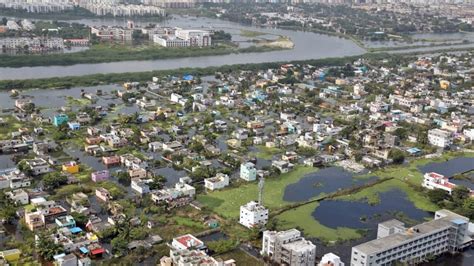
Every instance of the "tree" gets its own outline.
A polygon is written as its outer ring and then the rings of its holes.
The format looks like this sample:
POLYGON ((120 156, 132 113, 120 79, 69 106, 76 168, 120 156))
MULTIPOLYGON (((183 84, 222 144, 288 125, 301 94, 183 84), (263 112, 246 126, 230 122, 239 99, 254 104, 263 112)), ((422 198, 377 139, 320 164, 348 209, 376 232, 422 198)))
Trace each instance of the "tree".
POLYGON ((470 197, 464 201, 462 208, 462 214, 465 216, 471 218, 469 219, 474 219, 474 198, 470 197))
POLYGON ((453 202, 458 205, 458 206, 463 204, 464 202, 464 200, 468 199, 470 196, 470 191, 467 187, 460 185, 458 186, 457 186, 453 189, 452 194, 453 202))
POLYGON ((437 204, 449 198, 449 195, 447 191, 440 189, 432 189, 434 190, 429 190, 427 193, 428 197, 430 200, 432 202, 437 204))
POLYGON ((404 152, 398 149, 391 149, 389 153, 389 158, 391 158, 395 164, 401 164, 403 163, 405 159, 405 155, 404 152))
POLYGON ((63 252, 63 248, 58 244, 55 243, 51 237, 44 232, 39 234, 39 238, 37 244, 37 253, 43 258, 48 261, 52 261, 54 256, 63 252))
POLYGON ((0 191, 0 219, 5 221, 6 222, 10 222, 15 219, 16 215, 16 208, 14 202, 3 192, 5 191, 0 191))
POLYGON ((46 174, 43 179, 43 183, 46 188, 50 189, 54 189, 66 184, 68 180, 67 177, 59 173, 55 172, 47 174, 46 174))
POLYGON ((2 25, 6 25, 8 21, 9 20, 5 17, 2 18, 2 23, 1 21, 2 25))

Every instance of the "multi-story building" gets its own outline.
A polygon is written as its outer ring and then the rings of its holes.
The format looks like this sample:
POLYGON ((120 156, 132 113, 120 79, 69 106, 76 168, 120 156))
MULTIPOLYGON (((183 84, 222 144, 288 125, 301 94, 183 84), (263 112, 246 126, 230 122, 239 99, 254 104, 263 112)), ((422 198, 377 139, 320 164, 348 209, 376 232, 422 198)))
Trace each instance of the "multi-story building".
POLYGON ((351 261, 351 266, 390 265, 394 262, 400 262, 409 264, 413 264, 424 261, 427 257, 439 255, 447 252, 454 253, 471 244, 473 239, 468 234, 469 219, 447 210, 440 210, 435 213, 434 220, 417 225, 407 229, 402 222, 396 220, 392 220, 379 224, 377 235, 377 239, 359 245, 352 248, 351 261))
POLYGON ((109 27, 104 26, 100 27, 91 27, 91 33, 101 40, 106 41, 131 41, 133 40, 132 33, 133 35, 133 30, 120 27, 109 27))
POLYGON ((49 38, 39 37, 9 37, 7 38, 0 38, 0 49, 12 50, 21 49, 32 51, 57 50, 64 49, 64 40, 61 38, 53 37, 49 38))
POLYGON ((216 190, 221 189, 229 185, 229 176, 225 174, 221 173, 218 173, 215 177, 209 178, 207 178, 203 181, 205 181, 205 187, 210 190, 216 190))
POLYGON ((257 172, 257 170, 254 163, 249 162, 245 162, 247 163, 241 164, 240 169, 240 178, 245 180, 248 181, 252 181, 256 180, 257 172))
POLYGON ((176 28, 175 32, 171 31, 166 34, 155 34, 153 37, 153 41, 158 44, 165 47, 204 47, 211 46, 212 42, 211 34, 209 31, 201 30, 192 30, 186 29, 176 28))
POLYGON ((31 184, 31 179, 26 176, 26 175, 16 168, 9 168, 11 169, 6 169, 0 170, 0 189, 8 188, 15 189, 30 186, 31 184))
POLYGON ((261 254, 270 258, 274 262, 280 265, 293 265, 291 266, 315 265, 316 249, 315 245, 301 236, 301 232, 296 229, 290 229, 290 230, 278 232, 274 231, 265 231, 263 234, 262 247, 261 254))
POLYGON ((428 142, 432 145, 443 148, 449 147, 453 142, 453 133, 445 130, 437 129, 432 129, 428 131, 428 142))
POLYGON ((31 159, 25 160, 26 165, 31 169, 31 174, 35 176, 50 172, 50 168, 49 165, 45 159, 41 158, 34 158, 36 159, 31 159))
MULTIPOLYGON (((428 173, 426 173, 425 172, 423 181, 422 186, 429 189, 440 189, 446 191, 450 194, 451 194, 453 190, 456 186, 457 185, 449 181, 449 178, 443 175, 437 173, 431 172, 428 173)), ((471 194, 474 194, 474 190, 471 190, 471 194)))
POLYGON ((258 227, 265 226, 268 221, 268 211, 265 207, 258 203, 254 201, 252 201, 248 203, 247 204, 240 207, 240 214, 239 223, 248 228, 253 228, 258 227))

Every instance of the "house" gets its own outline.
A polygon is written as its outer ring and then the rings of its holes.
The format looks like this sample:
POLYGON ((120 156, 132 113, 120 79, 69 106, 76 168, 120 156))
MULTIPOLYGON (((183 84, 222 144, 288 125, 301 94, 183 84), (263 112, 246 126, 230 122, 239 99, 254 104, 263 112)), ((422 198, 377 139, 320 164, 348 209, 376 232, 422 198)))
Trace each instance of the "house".
POLYGON ((451 146, 453 142, 454 136, 453 138, 453 133, 449 131, 438 129, 432 129, 428 131, 428 141, 431 145, 439 147, 444 148, 451 146))
POLYGON ((34 231, 39 228, 43 228, 45 225, 45 221, 44 216, 43 216, 41 211, 37 211, 33 212, 25 212, 24 218, 25 216, 25 222, 28 228, 32 231, 34 231))
POLYGON ((79 171, 79 166, 75 161, 71 161, 62 165, 62 170, 65 172, 72 174, 78 173, 79 171))
POLYGON ((211 191, 221 189, 229 185, 229 176, 225 174, 221 173, 218 173, 215 177, 209 178, 207 178, 204 180, 205 184, 205 188, 211 190, 211 191))
POLYGON ((203 242, 194 236, 190 234, 186 234, 175 238, 173 238, 171 245, 174 248, 178 250, 188 250, 192 249, 196 250, 205 249, 206 247, 203 242))
POLYGON ((110 193, 107 189, 103 188, 97 188, 95 192, 96 197, 100 199, 105 202, 107 202, 112 199, 112 197, 110 193))
POLYGON ((318 266, 345 266, 344 262, 341 261, 340 257, 333 253, 327 253, 322 257, 320 263, 319 262, 318 266))
POLYGON ((79 130, 81 126, 82 125, 78 122, 68 122, 68 125, 69 129, 74 130, 79 130))
POLYGON ((288 173, 294 166, 295 165, 287 161, 279 160, 275 160, 277 161, 272 161, 272 166, 276 168, 282 173, 288 173))
POLYGON ((97 182, 108 180, 110 178, 110 174, 108 170, 101 170, 103 171, 98 171, 91 174, 91 179, 92 181, 97 182))
POLYGON ((78 264, 78 260, 77 256, 72 253, 65 255, 64 253, 54 257, 55 261, 55 265, 60 266, 77 266, 78 264))
POLYGON ((65 114, 58 114, 53 117, 53 125, 57 127, 61 126, 60 125, 68 123, 69 119, 69 117, 65 114))
POLYGON ((141 179, 146 177, 147 175, 147 171, 145 169, 141 168, 133 168, 128 170, 128 175, 129 173, 130 178, 137 178, 141 179))
POLYGON ((252 228, 265 226, 268 221, 268 215, 269 211, 262 205, 254 201, 252 201, 244 205, 240 206, 240 212, 239 223, 246 227, 250 229, 252 228))
POLYGON ((60 228, 66 227, 67 228, 72 228, 76 227, 76 222, 72 216, 71 215, 67 215, 65 216, 59 217, 55 219, 55 221, 56 225, 60 228))
POLYGON ((46 160, 42 158, 37 158, 33 159, 29 159, 25 160, 26 165, 31 169, 31 171, 32 175, 37 176, 42 174, 47 173, 50 171, 50 168, 46 160))
POLYGON ((150 188, 148 184, 148 183, 152 181, 151 179, 147 180, 145 180, 138 178, 132 178, 131 183, 131 189, 141 195, 146 194, 150 192, 150 188))
POLYGON ((254 164, 250 162, 247 162, 240 165, 240 178, 245 180, 248 181, 252 181, 256 180, 257 172, 257 170, 254 164))
POLYGON ((106 156, 102 157, 102 161, 105 165, 106 167, 110 167, 118 165, 120 165, 120 157, 115 155, 111 156, 106 156))
POLYGON ((29 196, 27 192, 25 190, 21 189, 17 189, 5 193, 5 195, 9 197, 15 204, 20 205, 25 205, 29 203, 29 196))

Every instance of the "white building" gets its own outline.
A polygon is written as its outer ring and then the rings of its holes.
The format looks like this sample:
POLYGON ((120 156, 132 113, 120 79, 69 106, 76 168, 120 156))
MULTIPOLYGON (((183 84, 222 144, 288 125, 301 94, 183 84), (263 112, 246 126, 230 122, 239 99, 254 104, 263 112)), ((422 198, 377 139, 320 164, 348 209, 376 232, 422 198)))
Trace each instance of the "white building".
POLYGON ((204 181, 205 183, 205 187, 211 191, 221 189, 229 185, 229 176, 225 174, 221 173, 219 173, 214 177, 210 178, 206 178, 204 181))
POLYGON ((426 260, 426 258, 439 255, 447 252, 454 253, 471 244, 472 240, 468 233, 469 219, 447 210, 440 210, 435 213, 434 220, 420 224, 410 228, 405 228, 401 222, 396 220, 392 220, 379 224, 377 239, 359 245, 352 248, 351 261, 351 266, 386 265, 392 265, 393 262, 400 262, 408 264, 415 264, 426 260))
POLYGON ((240 214, 239 223, 246 227, 250 229, 256 227, 260 227, 265 226, 268 221, 268 217, 269 211, 265 207, 254 201, 252 201, 240 207, 240 214))
POLYGON ((274 231, 265 231, 263 234, 262 247, 261 254, 270 258, 275 263, 282 265, 302 266, 309 265, 315 265, 316 247, 313 243, 305 239, 301 236, 301 232, 296 229, 290 229, 290 230, 278 232, 274 231))
POLYGON ((26 175, 16 168, 10 168, 12 169, 8 169, 0 170, 0 189, 11 188, 11 189, 15 189, 25 187, 27 187, 31 185, 31 180, 26 175))
POLYGON ((17 190, 10 191, 5 193, 15 204, 24 205, 28 204, 29 202, 29 198, 28 194, 25 190, 21 189, 15 189, 17 190))
POLYGON ((179 183, 176 183, 174 188, 166 188, 156 191, 154 191, 150 194, 152 194, 152 200, 156 203, 166 201, 171 201, 183 197, 194 198, 194 197, 196 193, 196 189, 192 186, 188 184, 181 182, 177 182, 179 183))
POLYGON ((437 129, 432 129, 428 131, 428 142, 432 145, 443 148, 449 147, 453 142, 453 133, 445 130, 437 129))
POLYGON ((131 181, 131 189, 141 195, 146 194, 150 192, 150 188, 148 184, 149 183, 152 181, 151 179, 145 180, 138 178, 133 178, 131 181))
POLYGON ((64 40, 61 38, 31 37, 10 37, 6 38, 0 38, 0 48, 9 50, 24 49, 31 51, 56 50, 64 49, 64 40))
POLYGON ((178 237, 173 238, 171 245, 174 248, 178 250, 202 249, 206 248, 205 247, 204 243, 200 240, 194 236, 190 234, 186 234, 178 237))
POLYGON ((201 30, 183 29, 179 28, 180 29, 176 29, 175 34, 178 38, 188 41, 191 47, 192 46, 203 47, 210 46, 212 41, 211 40, 210 32, 209 31, 201 30))
POLYGON ((50 170, 49 163, 48 165, 47 161, 42 158, 34 158, 36 159, 31 159, 25 160, 26 164, 31 170, 32 171, 32 175, 36 176, 39 175, 46 173, 48 173, 50 170))
POLYGON ((254 164, 250 162, 245 162, 247 163, 241 164, 240 169, 240 178, 245 180, 248 181, 252 181, 256 180, 257 172, 257 170, 254 164))
POLYGON ((341 260, 339 256, 338 256, 333 253, 327 253, 322 257, 320 263, 317 265, 320 266, 345 266, 345 265, 341 260))

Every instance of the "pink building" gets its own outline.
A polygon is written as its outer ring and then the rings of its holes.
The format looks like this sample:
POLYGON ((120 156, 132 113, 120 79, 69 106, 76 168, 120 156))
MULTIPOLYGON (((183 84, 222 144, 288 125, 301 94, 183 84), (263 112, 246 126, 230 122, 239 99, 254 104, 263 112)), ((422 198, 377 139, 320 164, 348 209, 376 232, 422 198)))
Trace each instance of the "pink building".
POLYGON ((92 181, 97 182, 103 181, 109 179, 110 175, 110 174, 108 170, 104 170, 102 171, 98 171, 91 174, 91 177, 92 181))
POLYGON ((108 167, 121 164, 120 163, 120 158, 121 157, 113 155, 115 156, 103 157, 102 156, 102 160, 104 164, 108 167))

